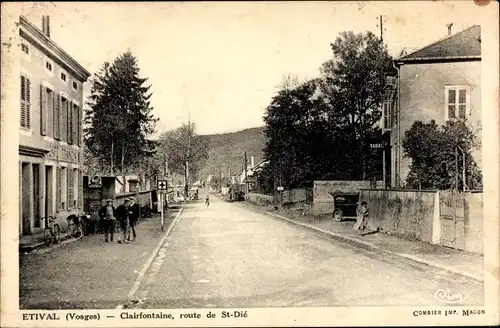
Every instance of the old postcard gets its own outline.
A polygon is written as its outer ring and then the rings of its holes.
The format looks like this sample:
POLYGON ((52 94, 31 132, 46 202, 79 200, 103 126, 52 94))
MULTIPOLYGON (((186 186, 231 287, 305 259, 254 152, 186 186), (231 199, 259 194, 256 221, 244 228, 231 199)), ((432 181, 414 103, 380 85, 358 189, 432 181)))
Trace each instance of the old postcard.
POLYGON ((359 326, 402 325, 499 325, 499 51, 499 3, 491 0, 464 1, 130 2, 14 2, 1 4, 2 79, 1 84, 1 327, 359 326))

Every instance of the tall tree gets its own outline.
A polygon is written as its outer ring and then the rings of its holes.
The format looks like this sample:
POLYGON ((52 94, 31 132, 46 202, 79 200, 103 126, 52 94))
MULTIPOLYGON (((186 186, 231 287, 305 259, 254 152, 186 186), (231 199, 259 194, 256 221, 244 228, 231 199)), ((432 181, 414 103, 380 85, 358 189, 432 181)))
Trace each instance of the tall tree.
POLYGON ((180 127, 172 131, 167 132, 162 135, 160 139, 162 150, 166 155, 167 160, 170 170, 184 175, 185 179, 185 192, 187 196, 189 186, 190 178, 196 176, 208 157, 208 144, 207 140, 196 133, 196 124, 190 121, 189 123, 185 123, 180 127))
POLYGON ((92 80, 91 94, 88 99, 88 109, 85 116, 86 127, 84 131, 84 138, 86 147, 93 157, 103 166, 109 166, 111 175, 119 171, 124 176, 127 167, 131 167, 150 154, 155 145, 146 138, 153 133, 157 120, 152 113, 153 109, 149 100, 152 94, 149 92, 150 86, 146 86, 147 79, 139 77, 139 68, 137 60, 130 52, 126 52, 115 59, 112 64, 106 62, 99 72, 95 74, 92 80))
POLYGON ((381 39, 370 32, 362 34, 355 34, 351 32, 342 32, 331 46, 334 58, 324 63, 321 68, 322 78, 322 92, 325 96, 330 108, 329 116, 331 123, 347 137, 345 146, 351 150, 352 162, 361 162, 361 178, 365 179, 367 171, 367 155, 368 149, 366 140, 373 136, 375 124, 381 119, 380 107, 382 102, 382 96, 385 83, 385 75, 394 71, 392 67, 392 59, 381 39))

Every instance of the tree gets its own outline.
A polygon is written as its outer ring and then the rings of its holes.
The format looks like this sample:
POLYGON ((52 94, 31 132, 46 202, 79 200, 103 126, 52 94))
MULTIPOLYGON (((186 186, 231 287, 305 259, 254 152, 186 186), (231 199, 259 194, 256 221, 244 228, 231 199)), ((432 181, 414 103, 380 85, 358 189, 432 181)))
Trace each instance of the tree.
POLYGON ((154 144, 146 138, 155 132, 154 128, 157 120, 152 114, 152 108, 149 100, 152 94, 149 92, 150 86, 145 86, 147 79, 139 77, 139 69, 137 60, 130 52, 126 52, 115 59, 112 64, 106 62, 99 72, 95 74, 92 80, 91 94, 88 99, 88 109, 85 114, 86 127, 84 131, 85 146, 100 165, 110 168, 110 173, 114 175, 117 167, 123 176, 127 167, 132 167, 151 154, 154 144))
POLYGON ((407 178, 407 182, 410 187, 422 189, 453 189, 457 185, 459 190, 463 188, 464 182, 462 178, 463 165, 462 158, 462 150, 465 156, 465 162, 466 184, 469 189, 482 189, 482 178, 481 173, 470 152, 479 145, 474 134, 463 121, 447 121, 445 125, 440 127, 432 120, 429 124, 418 121, 414 122, 411 128, 405 132, 405 137, 403 141, 404 156, 411 159, 410 172, 407 178), (455 153, 456 148, 458 153, 458 161, 456 161, 455 153))
POLYGON ((321 68, 322 78, 321 89, 330 108, 329 116, 331 125, 345 136, 344 146, 350 149, 351 158, 345 159, 354 165, 362 164, 357 177, 351 177, 364 179, 367 175, 367 153, 369 153, 366 141, 376 134, 375 125, 381 118, 381 113, 380 109, 386 74, 393 72, 392 59, 381 39, 370 32, 363 34, 355 34, 351 32, 342 32, 331 46, 334 58, 324 63, 321 68))
POLYGON ((200 170, 205 161, 208 157, 208 144, 207 140, 196 134, 196 127, 195 123, 190 122, 172 131, 167 132, 162 135, 160 139, 161 145, 161 152, 165 154, 168 164, 170 170, 184 175, 185 179, 185 191, 187 196, 189 185, 189 180, 191 176, 196 176, 200 170))

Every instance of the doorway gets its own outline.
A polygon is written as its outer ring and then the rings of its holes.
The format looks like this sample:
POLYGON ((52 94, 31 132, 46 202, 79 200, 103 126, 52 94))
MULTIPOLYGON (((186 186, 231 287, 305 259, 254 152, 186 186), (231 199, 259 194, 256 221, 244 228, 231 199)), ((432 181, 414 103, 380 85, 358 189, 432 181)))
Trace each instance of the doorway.
POLYGON ((45 210, 45 215, 46 217, 51 216, 53 216, 53 167, 51 166, 46 166, 45 169, 45 204, 44 202, 45 210))

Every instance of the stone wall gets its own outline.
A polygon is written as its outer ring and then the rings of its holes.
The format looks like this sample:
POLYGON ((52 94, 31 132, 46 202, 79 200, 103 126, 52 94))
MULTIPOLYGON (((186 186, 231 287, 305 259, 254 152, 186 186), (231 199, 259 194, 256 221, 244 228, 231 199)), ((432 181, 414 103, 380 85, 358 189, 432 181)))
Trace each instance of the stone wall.
POLYGON ((465 223, 465 250, 471 252, 479 253, 483 254, 483 246, 484 235, 483 224, 483 192, 473 192, 471 193, 465 193, 465 218, 466 222, 465 223))
POLYGON ((368 204, 370 212, 370 217, 375 220, 376 224, 387 233, 401 236, 407 239, 416 240, 433 243, 433 224, 436 217, 436 211, 440 207, 435 205, 436 197, 436 192, 432 191, 421 191, 403 190, 361 189, 360 202, 365 200, 368 204))
POLYGON ((273 204, 273 196, 260 194, 254 193, 249 193, 248 196, 248 200, 250 203, 262 206, 271 205, 273 204))

